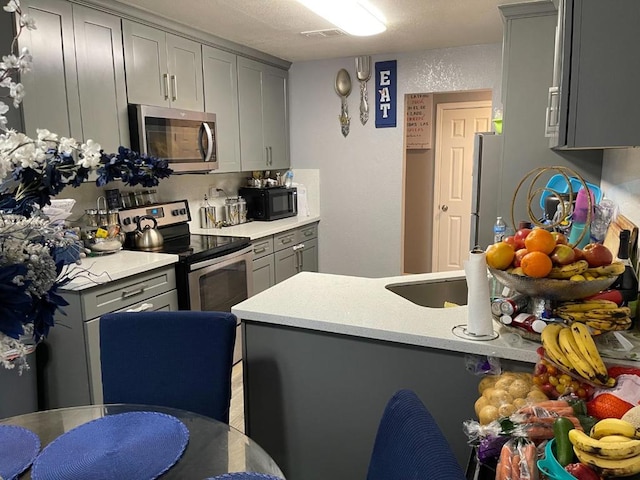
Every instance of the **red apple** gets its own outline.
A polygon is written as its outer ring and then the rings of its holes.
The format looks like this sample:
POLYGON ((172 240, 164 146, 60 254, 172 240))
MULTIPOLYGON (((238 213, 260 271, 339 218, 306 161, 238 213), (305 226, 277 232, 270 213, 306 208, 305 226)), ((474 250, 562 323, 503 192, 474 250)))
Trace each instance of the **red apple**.
POLYGON ((611 252, 608 248, 601 244, 597 243, 591 243, 586 245, 583 250, 584 259, 588 262, 590 267, 596 267, 603 266, 611 264, 613 260, 613 256, 611 252))
POLYGON ((552 236, 556 239, 556 244, 561 244, 566 245, 568 244, 568 240, 566 236, 563 233, 559 232, 552 232, 552 236))
POLYGON ((575 254, 574 250, 570 246, 562 244, 557 244, 550 256, 551 260, 557 265, 567 265, 575 261, 575 254))
POLYGON ((531 231, 532 230, 528 228, 525 228, 517 230, 514 236, 516 244, 516 249, 520 249, 525 247, 525 239, 531 231))
POLYGON ((522 258, 529 252, 526 248, 521 248, 516 251, 512 263, 513 267, 520 267, 522 258))
POLYGON ((575 258, 574 261, 578 261, 584 259, 584 255, 583 250, 577 247, 574 247, 573 249, 575 254, 575 258))
POLYGON ((504 242, 509 244, 513 246, 514 250, 518 250, 517 249, 515 238, 514 236, 508 236, 503 239, 504 242))

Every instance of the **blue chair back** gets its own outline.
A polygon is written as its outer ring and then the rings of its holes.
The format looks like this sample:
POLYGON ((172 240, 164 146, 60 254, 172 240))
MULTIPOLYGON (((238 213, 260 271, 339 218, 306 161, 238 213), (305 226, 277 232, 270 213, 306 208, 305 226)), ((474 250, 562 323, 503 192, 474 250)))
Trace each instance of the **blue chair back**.
POLYGON ((273 476, 273 475, 255 472, 234 472, 220 475, 206 479, 207 480, 285 480, 280 477, 273 476))
POLYGON ((432 416, 414 392, 410 390, 400 390, 394 394, 386 406, 379 425, 369 466, 367 480, 465 480, 465 475, 446 439, 432 416))
POLYGON ((100 352, 104 403, 128 403, 154 405, 184 409, 228 423, 231 394, 231 376, 236 328, 236 316, 225 312, 178 311, 158 311, 154 312, 122 312, 103 315, 100 319, 100 352))

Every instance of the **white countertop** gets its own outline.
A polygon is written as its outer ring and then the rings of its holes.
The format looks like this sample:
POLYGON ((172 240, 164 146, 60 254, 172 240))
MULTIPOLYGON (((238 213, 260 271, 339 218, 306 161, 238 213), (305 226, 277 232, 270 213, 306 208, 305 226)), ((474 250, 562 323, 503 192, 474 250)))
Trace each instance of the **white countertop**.
POLYGON ((83 258, 81 265, 70 266, 68 272, 75 277, 70 283, 64 286, 63 290, 82 290, 105 283, 176 263, 178 259, 177 255, 170 254, 136 251, 122 250, 109 255, 83 258))
MULTIPOLYGON (((267 323, 295 327, 421 346, 535 363, 538 357, 535 351, 540 344, 523 339, 521 345, 515 347, 502 335, 491 341, 477 341, 460 338, 451 332, 454 326, 467 324, 467 307, 430 308, 417 305, 386 289, 385 285, 430 280, 464 278, 464 271, 446 273, 409 275, 377 279, 304 272, 298 274, 234 306, 231 311, 240 318, 267 323)), ((496 322, 495 329, 500 329, 496 322)))
POLYGON ((304 216, 299 215, 295 217, 289 217, 284 219, 266 222, 264 221, 253 221, 238 225, 220 228, 204 229, 197 227, 197 221, 191 222, 190 227, 191 233, 229 236, 238 236, 249 237, 253 240, 267 236, 281 233, 285 231, 303 226, 320 221, 320 215, 304 216))
MULTIPOLYGON (((430 308, 417 305, 386 289, 386 285, 429 281, 433 280, 465 278, 463 271, 442 273, 409 275, 376 279, 305 272, 296 275, 234 306, 231 311, 240 318, 259 322, 321 331, 413 345, 534 363, 539 359, 536 350, 541 344, 524 339, 518 344, 509 343, 514 335, 505 335, 496 321, 494 330, 502 334, 495 340, 479 341, 460 338, 452 333, 453 327, 467 324, 468 310, 466 306, 447 308, 430 308)), ((638 362, 604 359, 608 363, 637 365, 638 362)))

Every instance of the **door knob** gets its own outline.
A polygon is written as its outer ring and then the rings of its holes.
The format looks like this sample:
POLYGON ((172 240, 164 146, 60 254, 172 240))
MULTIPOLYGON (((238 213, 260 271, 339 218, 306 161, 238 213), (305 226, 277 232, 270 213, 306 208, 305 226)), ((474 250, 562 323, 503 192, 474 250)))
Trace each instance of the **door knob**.
POLYGON ((441 208, 442 211, 444 212, 448 211, 448 206, 446 205, 442 205, 441 208))

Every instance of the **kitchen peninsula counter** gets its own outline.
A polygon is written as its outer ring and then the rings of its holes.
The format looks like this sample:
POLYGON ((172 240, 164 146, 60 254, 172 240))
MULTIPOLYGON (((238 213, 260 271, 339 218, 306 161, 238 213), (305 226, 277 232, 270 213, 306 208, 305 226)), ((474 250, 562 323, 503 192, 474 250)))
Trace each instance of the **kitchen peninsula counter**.
POLYGON ((462 466, 466 467, 470 452, 463 428, 464 422, 475 418, 474 404, 478 396, 477 387, 480 377, 471 371, 475 361, 485 356, 498 357, 503 370, 532 372, 539 343, 526 340, 510 343, 511 335, 502 335, 491 341, 475 341, 457 337, 451 328, 467 323, 468 307, 430 308, 417 305, 386 289, 387 285, 464 279, 464 271, 443 273, 411 275, 376 279, 302 272, 234 306, 231 311, 242 319, 244 340, 243 363, 246 433, 263 446, 280 466, 288 480, 309 480, 365 478, 376 432, 384 407, 395 391, 406 388, 414 390, 434 416, 462 466))

